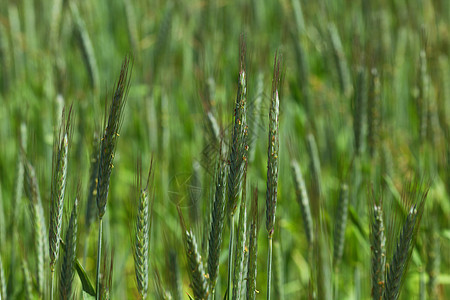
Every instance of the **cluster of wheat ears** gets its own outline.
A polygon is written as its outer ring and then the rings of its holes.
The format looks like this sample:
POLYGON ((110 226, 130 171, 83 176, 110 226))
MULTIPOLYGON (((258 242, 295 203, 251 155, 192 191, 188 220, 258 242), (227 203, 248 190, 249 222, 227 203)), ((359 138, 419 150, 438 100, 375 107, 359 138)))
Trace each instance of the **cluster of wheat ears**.
MULTIPOLYGON (((87 203, 87 227, 96 220, 99 224, 98 233, 96 285, 92 284, 76 254, 79 243, 77 238, 78 196, 73 202, 68 225, 63 235, 62 222, 69 150, 71 141, 71 108, 64 109, 59 128, 55 131, 51 185, 51 206, 48 224, 45 218, 39 191, 38 179, 32 163, 22 147, 16 195, 21 193, 23 187, 29 200, 34 230, 35 247, 33 254, 37 257, 36 275, 31 277, 27 264, 23 263, 28 294, 33 294, 34 288, 40 297, 68 299, 73 295, 72 286, 75 272, 82 283, 83 295, 104 299, 109 299, 107 268, 101 268, 102 246, 102 221, 107 209, 109 185, 126 101, 131 82, 133 58, 128 55, 123 62, 119 77, 113 91, 102 136, 98 136, 96 149, 92 154, 87 203)), ((245 39, 241 38, 238 83, 232 131, 227 142, 218 131, 216 138, 220 145, 214 172, 215 183, 208 229, 207 259, 203 260, 194 232, 185 221, 180 206, 178 210, 191 290, 187 296, 196 299, 215 299, 220 267, 228 269, 225 291, 220 297, 227 299, 255 299, 258 291, 256 286, 259 224, 258 199, 258 190, 255 186, 248 188, 247 171, 250 149, 249 127, 247 113, 248 105, 245 39), (225 223, 229 228, 228 266, 220 265, 220 256, 223 245, 225 223)), ((369 204, 370 220, 372 299, 397 299, 406 273, 423 213, 429 183, 416 181, 408 186, 402 196, 404 217, 401 221, 394 218, 391 222, 400 222, 399 230, 386 238, 386 224, 382 198, 373 193, 369 204)), ((331 299, 333 291, 329 283, 329 262, 327 257, 324 224, 321 215, 323 197, 321 193, 320 164, 314 136, 308 135, 308 148, 311 158, 310 170, 313 179, 310 191, 306 188, 299 162, 293 159, 291 164, 298 203, 300 207, 303 225, 310 251, 308 258, 313 266, 311 296, 320 299, 331 299)), ((280 271, 272 270, 273 253, 275 249, 275 260, 280 259, 279 244, 273 241, 275 231, 278 179, 280 88, 282 65, 281 55, 276 53, 270 98, 267 161, 267 179, 265 209, 267 244, 267 299, 272 298, 271 286, 276 286, 275 298, 282 297, 280 285, 280 271)), ((152 182, 153 173, 157 171, 150 165, 147 181, 143 185, 138 167, 138 194, 135 207, 133 234, 133 252, 137 290, 142 299, 148 298, 150 245, 150 229, 153 203, 152 190, 157 189, 152 182)), ((342 183, 336 214, 332 263, 337 269, 342 258, 345 232, 348 215, 348 183, 342 183)), ((179 294, 173 295, 163 287, 156 266, 154 272, 157 295, 163 299, 182 299, 182 292, 179 287, 172 291, 179 294)), ((0 259, 1 299, 6 299, 5 278, 0 259)), ((180 280, 176 275, 173 284, 180 280)))

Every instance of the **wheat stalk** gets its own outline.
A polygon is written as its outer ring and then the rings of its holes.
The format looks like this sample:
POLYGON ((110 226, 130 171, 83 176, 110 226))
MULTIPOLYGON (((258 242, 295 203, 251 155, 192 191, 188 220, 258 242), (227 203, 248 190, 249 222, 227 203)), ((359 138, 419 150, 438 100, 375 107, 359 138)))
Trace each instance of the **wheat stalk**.
MULTIPOLYGON (((4 229, 6 228, 5 223, 5 218, 4 209, 2 193, 2 187, 0 183, 0 245, 4 245, 5 243, 6 230, 4 229)), ((13 221, 15 224, 14 218, 13 221)), ((22 185, 23 187, 23 184, 22 185)))
POLYGON ((113 166, 113 162, 123 115, 124 106, 127 98, 130 85, 133 62, 131 56, 126 56, 122 64, 121 70, 118 82, 117 82, 111 104, 108 119, 101 142, 100 151, 98 176, 97 195, 97 203, 99 222, 97 264, 97 288, 96 299, 99 300, 100 294, 100 269, 101 255, 102 233, 102 219, 106 211, 106 207, 109 188, 110 177, 113 166))
POLYGON ((274 262, 275 260, 274 267, 274 298, 277 299, 281 300, 285 299, 284 286, 283 262, 282 253, 280 243, 279 241, 275 241, 274 244, 274 262))
POLYGON ((245 167, 248 156, 248 138, 247 115, 247 85, 246 62, 246 46, 244 36, 240 36, 240 66, 237 95, 236 100, 234 114, 234 124, 230 143, 229 156, 228 160, 229 164, 227 182, 227 211, 230 227, 230 236, 228 260, 227 292, 229 297, 231 294, 231 289, 233 258, 234 228, 234 216, 238 203, 238 199, 242 186, 242 182, 245 167))

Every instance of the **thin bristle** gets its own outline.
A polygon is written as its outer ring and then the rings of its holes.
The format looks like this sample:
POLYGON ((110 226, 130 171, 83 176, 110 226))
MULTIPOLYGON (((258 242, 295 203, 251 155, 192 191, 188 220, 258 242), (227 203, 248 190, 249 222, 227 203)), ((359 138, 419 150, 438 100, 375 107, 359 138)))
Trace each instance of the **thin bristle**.
POLYGON ((66 233, 65 242, 66 248, 65 246, 66 251, 65 251, 60 274, 60 299, 71 299, 72 295, 72 284, 74 277, 74 261, 76 257, 77 239, 77 233, 78 201, 76 197, 75 199, 72 210, 68 228, 66 233))
POLYGON ((119 79, 116 85, 110 108, 108 120, 101 142, 99 163, 97 197, 97 205, 99 212, 99 219, 102 219, 106 211, 106 206, 109 187, 110 176, 112 171, 115 152, 123 115, 124 106, 126 102, 130 85, 133 61, 131 56, 126 56, 123 62, 120 74, 119 79))

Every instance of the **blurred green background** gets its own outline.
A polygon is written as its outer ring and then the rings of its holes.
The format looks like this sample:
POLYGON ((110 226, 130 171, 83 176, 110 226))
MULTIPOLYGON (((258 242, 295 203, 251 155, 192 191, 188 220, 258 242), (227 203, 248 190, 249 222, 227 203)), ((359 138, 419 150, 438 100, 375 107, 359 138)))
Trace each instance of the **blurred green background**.
MULTIPOLYGON (((275 238, 281 245, 281 269, 285 299, 306 299, 309 292, 310 268, 307 257, 307 245, 290 169, 290 160, 294 158, 300 162, 308 187, 311 181, 306 136, 312 133, 318 145, 323 193, 323 210, 331 257, 334 219, 340 183, 347 182, 350 192, 350 211, 342 262, 331 278, 340 299, 368 299, 370 295, 370 253, 368 213, 368 197, 371 184, 384 195, 387 207, 400 194, 404 179, 414 176, 430 178, 432 183, 418 240, 401 299, 424 299, 420 291, 430 299, 446 299, 450 294, 450 141, 450 2, 445 0, 340 1, 328 0, 313 1, 293 0, 271 1, 145 1, 5 0, 0 2, 0 197, 0 252, 12 300, 24 297, 23 274, 10 270, 12 252, 16 251, 16 260, 25 257, 33 274, 35 261, 28 199, 13 202, 21 139, 25 139, 25 153, 36 169, 46 216, 48 222, 53 136, 63 106, 73 105, 74 115, 66 194, 65 225, 69 217, 69 208, 80 186, 80 199, 78 257, 84 263, 88 275, 95 283, 96 239, 97 222, 88 233, 84 229, 89 166, 94 134, 100 134, 104 120, 106 99, 110 99, 123 57, 130 52, 134 57, 133 73, 111 180, 104 230, 107 253, 115 252, 111 299, 131 299, 137 297, 131 241, 132 215, 136 201, 136 161, 141 158, 144 171, 154 156, 154 205, 150 252, 150 299, 156 299, 153 270, 157 267, 161 273, 163 286, 169 290, 170 282, 165 278, 169 249, 175 249, 183 279, 183 291, 191 294, 176 207, 179 203, 204 252, 209 226, 209 216, 214 190, 212 173, 215 163, 211 142, 206 113, 213 112, 227 140, 232 122, 239 67, 239 35, 244 32, 247 44, 248 102, 262 104, 250 106, 249 126, 253 140, 254 158, 249 164, 249 184, 258 185, 261 222, 258 247, 258 299, 266 296, 266 235, 264 221, 267 156, 268 114, 275 51, 283 55, 283 81, 281 93, 279 190, 275 238), (377 68, 380 82, 376 137, 368 137, 369 104, 359 112, 355 100, 360 89, 359 72, 367 92, 372 68, 377 68), (437 233, 438 267, 433 269, 437 278, 436 290, 431 292, 418 288, 429 281, 430 248, 436 245, 428 242, 431 231, 437 233), (361 148, 355 151, 355 130, 361 128, 361 148), (12 218, 13 207, 17 207, 17 220, 12 218)), ((220 268, 221 296, 226 282, 228 231, 226 227, 220 268)), ((81 284, 75 276, 76 294, 81 297, 81 284)))

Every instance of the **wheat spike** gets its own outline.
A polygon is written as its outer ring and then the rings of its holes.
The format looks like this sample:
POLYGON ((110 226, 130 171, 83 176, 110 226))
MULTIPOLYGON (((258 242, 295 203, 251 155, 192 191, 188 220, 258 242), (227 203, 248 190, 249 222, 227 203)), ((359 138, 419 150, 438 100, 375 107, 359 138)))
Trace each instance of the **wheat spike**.
POLYGON ((71 299, 72 295, 72 284, 74 276, 74 262, 76 258, 77 240, 77 228, 78 206, 78 202, 77 197, 74 202, 69 223, 69 226, 66 232, 65 243, 66 246, 60 274, 60 299, 71 299))
POLYGON ((242 194, 241 205, 240 203, 239 219, 237 231, 237 236, 236 245, 234 253, 233 284, 232 295, 232 299, 239 299, 241 295, 242 290, 244 269, 245 259, 246 252, 248 251, 246 248, 246 236, 247 224, 246 217, 247 219, 246 198, 246 176, 247 171, 245 171, 242 194))
POLYGON ((217 170, 214 202, 213 206, 211 222, 211 228, 209 238, 209 242, 208 269, 211 293, 214 294, 214 291, 217 280, 219 268, 219 258, 221 250, 223 229, 225 213, 225 204, 226 182, 226 164, 219 157, 219 162, 217 170))
POLYGON ((422 215, 423 215, 425 202, 428 191, 428 187, 423 191, 417 182, 415 185, 411 186, 409 191, 403 195, 405 202, 411 204, 407 215, 406 220, 398 237, 395 241, 395 249, 387 271, 386 270, 384 300, 395 300, 399 298, 401 287, 404 281, 415 242, 422 215))
POLYGON ((372 252, 371 259, 371 268, 372 290, 372 300, 381 300, 383 297, 385 283, 384 279, 386 263, 386 239, 383 218, 382 199, 377 204, 374 198, 371 204, 370 210, 371 228, 370 232, 371 252, 372 252))
POLYGON ((255 187, 253 191, 252 201, 251 208, 251 213, 249 235, 249 246, 247 276, 247 300, 254 300, 256 297, 256 288, 257 266, 257 245, 258 223, 258 189, 255 187))
MULTIPOLYGON (((150 220, 149 186, 152 169, 152 163, 150 166, 146 187, 141 188, 141 183, 139 183, 140 188, 140 193, 138 201, 137 210, 135 230, 134 250, 135 270, 136 279, 139 293, 142 299, 146 299, 148 290, 148 264, 149 242, 150 220)), ((137 178, 140 178, 139 173, 137 178)))
POLYGON ((124 108, 128 94, 130 83, 133 64, 131 56, 126 56, 122 64, 121 70, 118 82, 117 82, 109 111, 109 115, 106 127, 101 141, 99 162, 97 196, 97 203, 99 219, 102 219, 106 211, 106 207, 110 177, 113 166, 113 162, 123 115, 124 108))
POLYGON ((30 201, 30 206, 32 218, 32 223, 34 231, 35 249, 37 257, 36 261, 37 269, 37 275, 36 275, 38 291, 41 296, 44 292, 45 277, 44 274, 44 264, 48 257, 49 250, 47 241, 48 241, 44 215, 37 178, 33 166, 28 161, 24 161, 25 175, 24 186, 25 184, 25 191, 30 201))
POLYGON ((310 246, 312 246, 313 238, 313 224, 309 200, 307 192, 306 187, 301 171, 300 166, 296 160, 293 160, 291 163, 292 172, 293 172, 294 183, 297 199, 298 204, 299 204, 302 217, 303 221, 304 229, 307 240, 310 246))
POLYGON ((247 115, 247 77, 245 64, 246 48, 245 42, 243 36, 241 36, 240 59, 240 68, 238 84, 238 88, 234 113, 234 125, 231 138, 229 154, 229 165, 227 186, 228 194, 227 210, 229 215, 234 215, 237 207, 238 199, 242 186, 242 180, 244 172, 245 164, 248 154, 248 138, 247 115))

